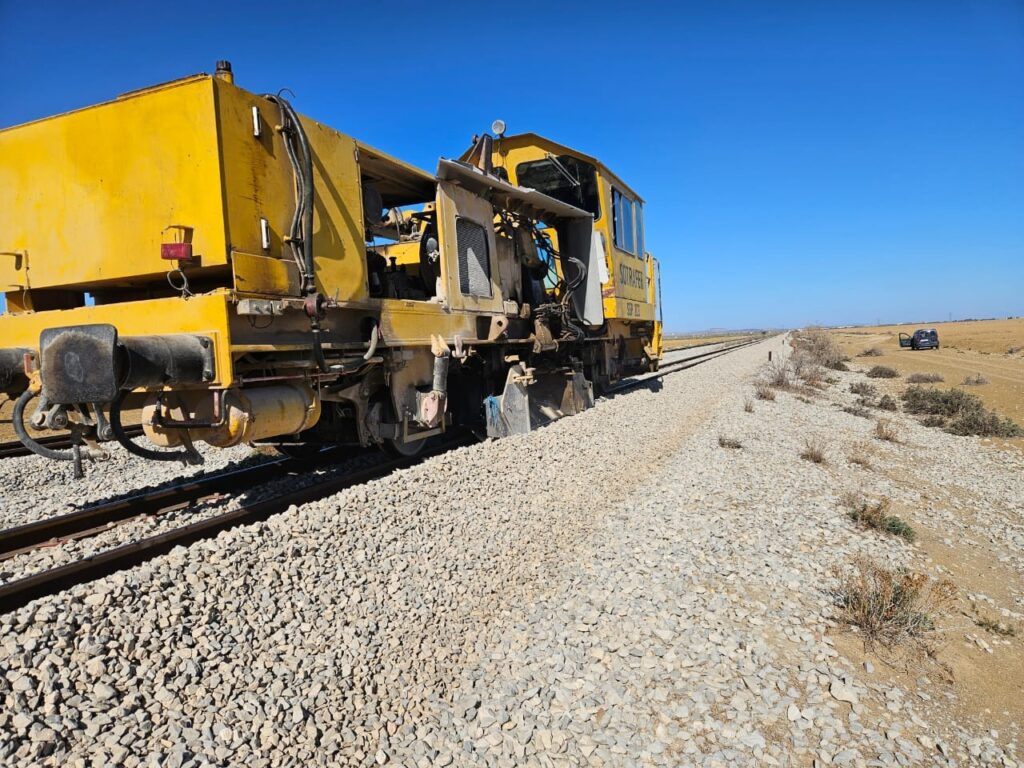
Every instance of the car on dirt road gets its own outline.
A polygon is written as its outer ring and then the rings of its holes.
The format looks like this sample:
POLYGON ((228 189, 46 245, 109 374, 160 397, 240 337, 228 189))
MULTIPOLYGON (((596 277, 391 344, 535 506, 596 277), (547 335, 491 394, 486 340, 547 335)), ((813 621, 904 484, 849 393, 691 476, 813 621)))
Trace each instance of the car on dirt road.
POLYGON ((911 335, 904 333, 899 333, 899 344, 901 348, 908 348, 915 350, 933 349, 938 350, 940 345, 936 329, 918 329, 911 335))

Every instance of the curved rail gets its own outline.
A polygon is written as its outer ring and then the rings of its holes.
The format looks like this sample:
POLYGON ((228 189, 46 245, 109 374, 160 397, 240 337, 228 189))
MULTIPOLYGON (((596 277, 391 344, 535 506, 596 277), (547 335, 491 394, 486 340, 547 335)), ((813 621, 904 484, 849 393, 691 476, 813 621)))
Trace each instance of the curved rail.
MULTIPOLYGON (((214 536, 223 530, 263 520, 292 506, 312 502, 350 487, 382 478, 395 471, 473 441, 467 435, 458 435, 433 445, 413 457, 398 457, 262 500, 245 502, 231 511, 116 547, 0 586, 0 614, 15 610, 33 600, 138 564, 183 545, 214 536)), ((201 478, 182 485, 143 493, 0 532, 0 561, 51 542, 100 533, 119 521, 154 514, 221 493, 252 487, 254 476, 262 483, 309 465, 294 459, 282 459, 201 478)), ((617 394, 679 371, 687 369, 764 339, 759 337, 665 363, 660 371, 625 380, 609 390, 608 394, 617 394)))

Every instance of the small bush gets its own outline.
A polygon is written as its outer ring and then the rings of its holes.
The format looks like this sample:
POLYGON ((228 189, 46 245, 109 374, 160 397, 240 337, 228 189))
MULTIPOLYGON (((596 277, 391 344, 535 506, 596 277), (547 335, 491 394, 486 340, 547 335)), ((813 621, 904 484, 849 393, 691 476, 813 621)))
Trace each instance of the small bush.
POLYGON ((877 439, 898 444, 901 440, 901 436, 897 425, 892 420, 885 418, 880 418, 876 423, 874 431, 874 435, 877 439))
POLYGON ((955 585, 949 580, 938 581, 929 579, 926 575, 913 573, 904 568, 889 569, 858 556, 847 568, 833 572, 839 582, 836 597, 844 620, 859 629, 868 647, 878 643, 889 648, 909 641, 923 643, 928 635, 935 630, 935 620, 953 601, 957 592, 955 585))
POLYGON ((881 356, 885 353, 880 348, 876 347, 872 347, 867 349, 866 349, 859 353, 857 357, 876 357, 881 356))
POLYGON ((876 407, 882 410, 891 411, 898 411, 898 405, 895 399, 886 393, 878 402, 876 407))
POLYGON ((1013 355, 1019 352, 1024 351, 1024 346, 1012 346, 1007 349, 1007 355, 1013 355))
POLYGON ((1004 637, 1015 637, 1017 634, 1017 629, 1014 624, 1006 623, 996 618, 989 616, 984 616, 976 614, 972 619, 976 625, 994 634, 1004 637))
POLYGON ((788 389, 792 386, 793 378, 790 367, 786 362, 780 361, 769 363, 765 370, 765 376, 764 381, 770 386, 780 389, 788 389))
POLYGON ((862 443, 858 443, 851 448, 847 455, 847 460, 851 463, 866 469, 871 469, 870 451, 867 445, 862 443))
POLYGON ((928 373, 916 372, 909 375, 906 379, 907 382, 915 384, 926 383, 933 383, 944 382, 944 378, 941 374, 935 373, 928 373))
POLYGON ((899 537, 911 542, 915 540, 916 534, 912 527, 897 516, 889 514, 891 505, 890 498, 884 497, 876 503, 871 503, 864 499, 853 495, 843 500, 849 508, 848 516, 855 522, 866 528, 876 530, 899 537))
POLYGON ((754 412, 754 403, 749 397, 744 400, 744 411, 748 413, 754 412))
POLYGON ((854 406, 847 406, 843 408, 844 412, 863 418, 870 418, 871 412, 859 404, 854 406))
POLYGON ((921 421, 922 425, 929 427, 944 427, 946 423, 946 419, 944 417, 937 415, 929 415, 921 421))
POLYGON ((901 375, 895 369, 885 366, 874 366, 865 374, 870 378, 897 378, 901 375))
POLYGON ((801 458, 817 464, 822 464, 826 463, 825 447, 820 441, 815 438, 805 438, 804 447, 800 455, 801 458))
POLYGON ((1003 418, 985 408, 981 400, 977 396, 959 389, 941 390, 917 387, 910 387, 903 393, 904 411, 935 418, 927 419, 929 426, 945 426, 950 433, 963 436, 972 435, 994 437, 1015 437, 1024 435, 1024 431, 1010 419, 1003 418))
POLYGON ((971 386, 978 386, 988 384, 989 380, 979 372, 977 374, 965 377, 962 382, 962 385, 971 386))
POLYGON ((766 382, 758 382, 755 386, 755 395, 758 399, 768 401, 774 401, 776 398, 776 394, 773 388, 766 382))
POLYGON ((825 367, 837 370, 848 370, 844 364, 844 357, 840 348, 834 337, 828 332, 821 329, 809 329, 794 335, 794 347, 806 354, 812 362, 825 367))
POLYGON ((868 397, 872 397, 878 392, 875 386, 869 383, 861 381, 859 381, 850 385, 850 392, 854 394, 868 397))
POLYGON ((847 372, 851 370, 844 360, 840 360, 825 366, 833 370, 847 372))
POLYGON ((738 449, 742 448, 740 441, 734 438, 721 435, 719 435, 718 440, 719 447, 734 449, 738 449))

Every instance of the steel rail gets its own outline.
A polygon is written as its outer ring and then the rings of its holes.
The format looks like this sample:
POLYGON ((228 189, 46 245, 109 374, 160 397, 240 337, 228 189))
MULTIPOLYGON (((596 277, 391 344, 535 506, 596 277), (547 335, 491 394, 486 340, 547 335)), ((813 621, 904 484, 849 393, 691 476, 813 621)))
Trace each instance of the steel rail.
POLYGON ((310 503, 350 487, 382 478, 393 472, 470 442, 471 438, 460 435, 426 449, 414 457, 400 457, 262 500, 244 503, 239 508, 156 535, 118 546, 74 562, 41 572, 0 586, 0 614, 16 610, 37 598, 58 592, 78 584, 85 583, 133 566, 165 553, 177 546, 185 546, 205 538, 210 538, 227 529, 260 521, 286 510, 291 506, 310 503))
MULTIPOLYGON (((0 443, 0 459, 34 455, 18 440, 0 443)), ((62 449, 71 447, 70 437, 63 435, 55 435, 46 437, 34 438, 37 442, 45 447, 53 449, 62 449)), ((129 437, 136 437, 141 435, 143 431, 141 424, 124 428, 129 437)))
MULTIPOLYGON (((0 586, 0 613, 7 613, 22 607, 31 601, 139 564, 179 546, 185 546, 234 527, 264 520, 295 505, 310 503, 350 487, 375 480, 472 441, 468 436, 460 435, 439 443, 412 457, 400 457, 258 501, 246 502, 234 510, 110 549, 0 586)), ((99 532, 111 523, 157 512, 235 488, 251 486, 251 477, 258 472, 264 481, 268 472, 281 477, 301 463, 295 460, 284 459, 202 478, 187 484, 136 495, 95 507, 0 532, 0 560, 56 538, 99 532)), ((657 372, 625 380, 607 392, 617 394, 761 341, 765 337, 758 337, 670 362, 657 372)))

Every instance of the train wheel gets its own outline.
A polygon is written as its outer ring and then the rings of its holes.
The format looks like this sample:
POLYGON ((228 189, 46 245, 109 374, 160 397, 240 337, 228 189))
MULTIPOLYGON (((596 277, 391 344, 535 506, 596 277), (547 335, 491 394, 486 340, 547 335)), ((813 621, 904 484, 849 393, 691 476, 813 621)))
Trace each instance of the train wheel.
POLYGON ((419 454, 424 448, 429 440, 429 438, 425 438, 420 440, 407 442, 403 443, 392 439, 385 439, 382 445, 385 452, 397 458, 409 457, 413 457, 419 454))

